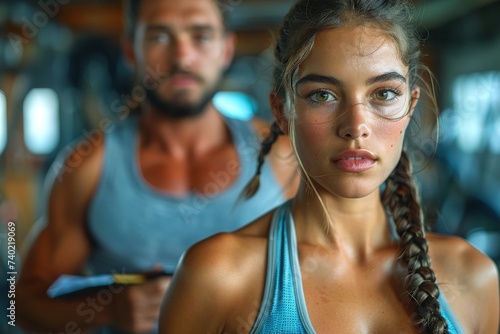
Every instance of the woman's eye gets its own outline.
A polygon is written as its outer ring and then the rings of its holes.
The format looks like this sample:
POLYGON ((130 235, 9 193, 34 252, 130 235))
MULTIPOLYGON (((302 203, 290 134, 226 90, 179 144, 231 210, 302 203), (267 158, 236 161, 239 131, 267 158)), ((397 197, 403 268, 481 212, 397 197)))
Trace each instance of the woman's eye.
POLYGON ((310 93, 310 98, 313 102, 317 102, 319 103, 332 101, 334 99, 332 94, 324 91, 318 91, 311 94, 310 93))
POLYGON ((398 92, 388 89, 383 89, 385 90, 381 90, 375 93, 375 98, 380 101, 392 101, 400 95, 398 92))

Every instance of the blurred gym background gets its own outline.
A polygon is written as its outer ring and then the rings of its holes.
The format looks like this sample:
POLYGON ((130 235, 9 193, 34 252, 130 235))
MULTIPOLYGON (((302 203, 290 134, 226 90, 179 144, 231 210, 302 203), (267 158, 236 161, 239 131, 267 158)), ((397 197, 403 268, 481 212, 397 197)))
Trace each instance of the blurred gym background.
MULTIPOLYGON (((82 137, 91 141, 92 131, 106 121, 116 119, 131 93, 130 73, 121 54, 120 43, 122 36, 122 0, 0 0, 0 242, 4 256, 6 238, 5 223, 15 220, 17 249, 21 250, 35 221, 41 217, 46 202, 43 180, 57 152, 68 149, 68 143, 82 137)), ((415 2, 422 34, 425 38, 424 61, 436 75, 439 84, 436 88, 441 112, 439 116, 439 146, 435 146, 435 135, 429 134, 428 141, 419 139, 415 144, 420 148, 415 172, 420 184, 428 220, 438 232, 463 236, 498 262, 500 258, 500 73, 500 0, 420 0, 415 2)), ((267 97, 270 87, 271 46, 276 28, 293 1, 287 0, 226 0, 229 22, 237 33, 238 39, 236 57, 222 84, 223 94, 216 96, 216 103, 226 112, 248 117, 254 114, 270 120, 267 97)))

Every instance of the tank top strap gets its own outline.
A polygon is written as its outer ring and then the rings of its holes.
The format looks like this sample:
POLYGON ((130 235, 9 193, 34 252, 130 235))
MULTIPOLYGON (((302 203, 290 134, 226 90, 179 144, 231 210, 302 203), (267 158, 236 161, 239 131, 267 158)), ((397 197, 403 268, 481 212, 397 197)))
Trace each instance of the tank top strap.
POLYGON ((263 329, 265 321, 267 322, 272 310, 275 297, 274 295, 276 284, 279 284, 279 275, 278 270, 280 270, 282 260, 280 254, 282 250, 282 241, 280 237, 283 235, 283 224, 280 224, 281 217, 283 213, 284 204, 276 209, 271 222, 270 230, 268 239, 267 264, 266 276, 264 293, 260 309, 258 315, 250 333, 251 334, 264 333, 263 329))
POLYGON ((451 334, 464 334, 464 332, 458 320, 453 312, 450 307, 446 298, 440 289, 440 295, 439 293, 438 301, 440 305, 441 312, 448 325, 448 333, 451 334))
POLYGON ((260 149, 259 145, 259 141, 255 130, 250 122, 245 121, 225 116, 223 116, 225 123, 229 129, 232 137, 233 142, 238 152, 239 158, 241 161, 240 165, 241 169, 240 174, 241 175, 240 179, 251 178, 256 169, 252 166, 257 166, 257 157, 260 149))
POLYGON ((308 319, 302 290, 302 285, 298 260, 295 235, 290 209, 291 201, 287 201, 275 211, 271 225, 269 237, 267 272, 263 299, 259 313, 250 333, 315 333, 308 319))
MULTIPOLYGON (((106 133, 104 140, 104 157, 102 174, 101 179, 105 180, 111 178, 118 168, 126 173, 128 182, 134 179, 133 167, 135 166, 134 152, 135 154, 135 142, 137 133, 136 129, 137 123, 137 115, 130 115, 125 120, 115 123, 110 131, 106 133)), ((128 185, 124 185, 126 188, 128 185)))
POLYGON ((253 127, 251 122, 239 120, 239 119, 223 116, 224 121, 230 130, 236 145, 242 145, 246 143, 250 145, 250 147, 255 148, 259 146, 254 143, 258 142, 256 133, 253 127))

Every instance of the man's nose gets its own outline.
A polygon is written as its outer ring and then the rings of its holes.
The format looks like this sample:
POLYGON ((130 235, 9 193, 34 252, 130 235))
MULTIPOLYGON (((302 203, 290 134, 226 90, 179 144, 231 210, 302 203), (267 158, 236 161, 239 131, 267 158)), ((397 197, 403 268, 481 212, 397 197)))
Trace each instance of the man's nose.
POLYGON ((192 42, 188 38, 184 37, 180 38, 176 41, 174 54, 175 58, 175 62, 177 66, 183 69, 187 69, 191 68, 194 62, 196 55, 196 51, 192 42))

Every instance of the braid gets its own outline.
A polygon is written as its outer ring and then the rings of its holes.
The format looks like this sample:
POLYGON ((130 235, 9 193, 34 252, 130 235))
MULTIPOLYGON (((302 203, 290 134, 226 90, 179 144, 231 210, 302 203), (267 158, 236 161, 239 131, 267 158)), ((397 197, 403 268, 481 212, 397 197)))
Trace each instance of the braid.
POLYGON ((279 136, 283 133, 275 121, 271 126, 271 130, 268 136, 263 140, 261 144, 261 148, 258 157, 257 168, 254 176, 249 182, 243 190, 242 195, 241 193, 240 198, 249 199, 257 192, 260 185, 260 176, 263 164, 265 160, 265 156, 269 153, 273 145, 276 141, 279 136))
POLYGON ((425 333, 438 334, 448 334, 447 324, 441 313, 438 298, 440 293, 433 270, 430 268, 431 262, 428 252, 428 243, 425 236, 422 211, 419 202, 417 188, 410 174, 411 170, 411 165, 407 155, 403 150, 399 163, 388 179, 386 188, 382 196, 385 207, 389 208, 396 223, 397 231, 400 237, 400 254, 398 261, 408 270, 403 283, 405 288, 409 293, 410 299, 414 304, 416 312, 414 321, 425 333))

